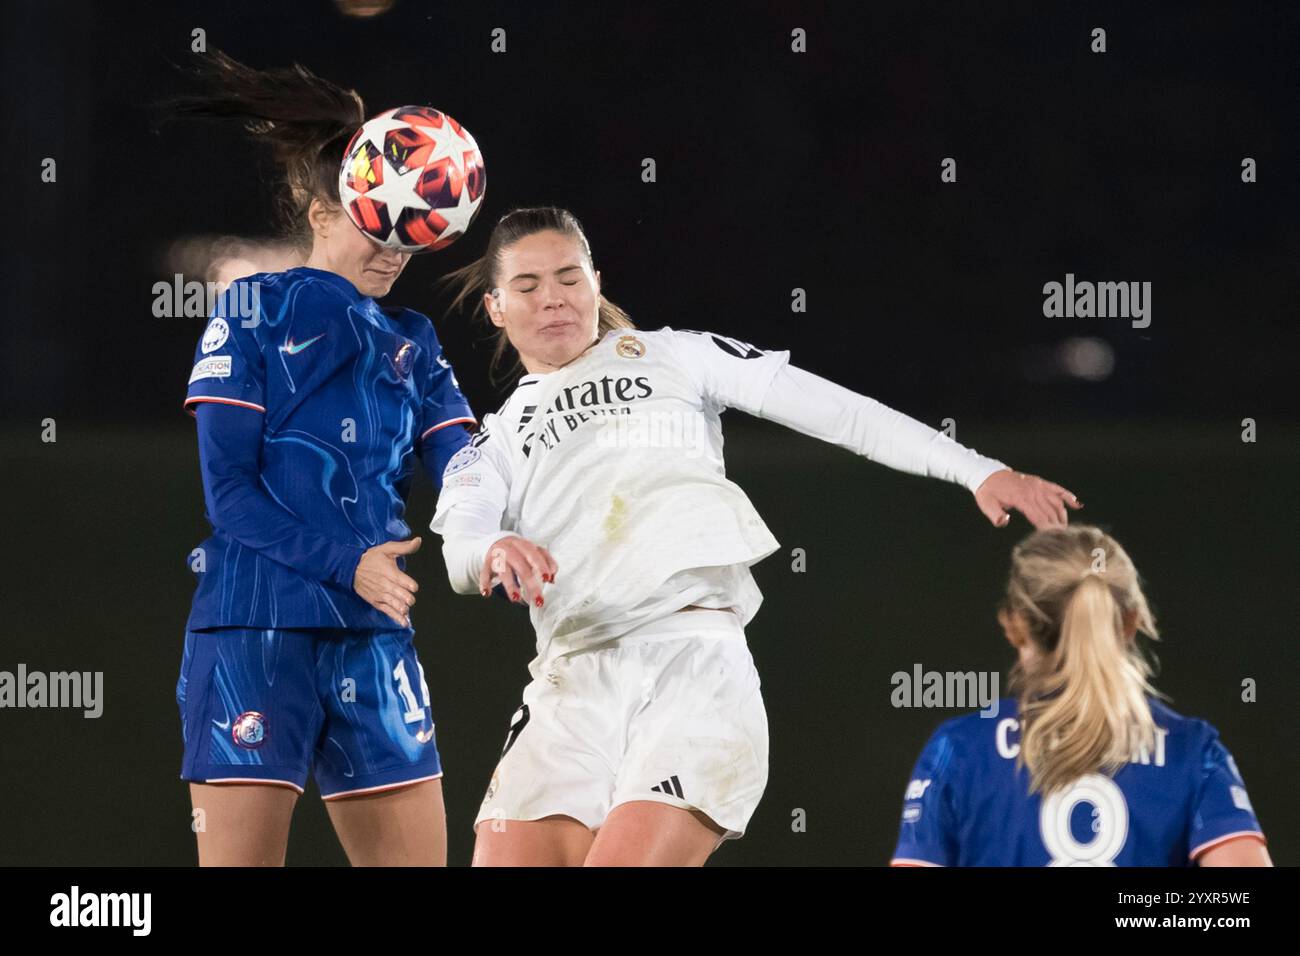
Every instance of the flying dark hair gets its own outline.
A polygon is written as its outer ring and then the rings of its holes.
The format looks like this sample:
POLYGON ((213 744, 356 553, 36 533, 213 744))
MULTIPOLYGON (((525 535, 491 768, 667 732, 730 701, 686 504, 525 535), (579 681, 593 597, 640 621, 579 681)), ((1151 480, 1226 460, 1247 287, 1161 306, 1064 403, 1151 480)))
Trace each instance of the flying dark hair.
POLYGON ((178 118, 236 119, 255 140, 267 147, 279 171, 276 196, 277 225, 290 239, 308 246, 312 236, 306 216, 313 198, 335 207, 339 205, 337 181, 346 146, 365 119, 364 102, 355 91, 342 88, 297 64, 284 68, 257 70, 217 50, 203 56, 191 73, 200 86, 199 91, 172 97, 158 104, 164 120, 178 118))

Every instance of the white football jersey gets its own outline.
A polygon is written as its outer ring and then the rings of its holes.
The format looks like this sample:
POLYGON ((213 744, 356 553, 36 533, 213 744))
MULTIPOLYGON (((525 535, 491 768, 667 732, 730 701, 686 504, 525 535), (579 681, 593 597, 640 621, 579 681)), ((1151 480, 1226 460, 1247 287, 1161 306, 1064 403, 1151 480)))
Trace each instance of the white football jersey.
POLYGON ((763 599, 748 569, 779 545, 743 491, 725 475, 720 414, 728 406, 774 420, 900 469, 961 482, 972 489, 1004 464, 978 455, 923 424, 824 379, 788 365, 789 352, 764 351, 723 335, 665 328, 656 331, 615 329, 567 366, 550 373, 525 375, 498 413, 485 415, 477 435, 449 461, 431 528, 442 536, 452 587, 459 593, 474 593, 489 545, 508 531, 547 549, 558 563, 555 581, 544 588, 544 607, 530 607, 541 660, 606 641, 651 619, 692 604, 736 608, 747 625, 763 599))

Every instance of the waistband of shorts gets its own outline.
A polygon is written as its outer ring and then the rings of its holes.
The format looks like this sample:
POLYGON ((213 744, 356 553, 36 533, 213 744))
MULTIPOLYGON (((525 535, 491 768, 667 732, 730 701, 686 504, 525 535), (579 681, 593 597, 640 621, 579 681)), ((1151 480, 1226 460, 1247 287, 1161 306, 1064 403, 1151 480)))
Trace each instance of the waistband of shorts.
POLYGON ((644 623, 614 639, 610 645, 646 643, 658 640, 669 640, 697 634, 744 637, 742 620, 739 614, 729 609, 692 608, 680 610, 644 623))

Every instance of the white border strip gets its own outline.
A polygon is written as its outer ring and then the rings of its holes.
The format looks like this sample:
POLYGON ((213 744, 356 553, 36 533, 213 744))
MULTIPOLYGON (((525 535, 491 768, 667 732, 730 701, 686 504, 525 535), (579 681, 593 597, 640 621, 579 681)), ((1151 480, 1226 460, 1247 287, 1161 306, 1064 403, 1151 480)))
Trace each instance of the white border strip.
POLYGON ((444 775, 440 772, 434 775, 354 790, 337 792, 326 795, 322 794, 321 800, 327 801, 347 796, 354 796, 384 791, 440 778, 444 775))

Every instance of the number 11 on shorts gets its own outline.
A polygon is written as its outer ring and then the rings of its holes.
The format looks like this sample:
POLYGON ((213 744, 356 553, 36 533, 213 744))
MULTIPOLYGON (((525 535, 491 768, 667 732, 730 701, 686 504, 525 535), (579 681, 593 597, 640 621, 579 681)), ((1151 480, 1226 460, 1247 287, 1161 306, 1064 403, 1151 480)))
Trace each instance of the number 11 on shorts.
POLYGON ((425 716, 425 708, 430 707, 430 697, 424 673, 422 664, 417 661, 423 698, 423 708, 418 704, 405 669, 405 661, 400 660, 392 673, 398 684, 398 690, 407 708, 403 718, 406 723, 421 722, 425 716))

